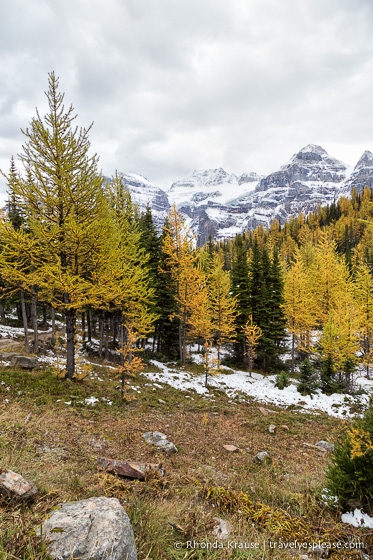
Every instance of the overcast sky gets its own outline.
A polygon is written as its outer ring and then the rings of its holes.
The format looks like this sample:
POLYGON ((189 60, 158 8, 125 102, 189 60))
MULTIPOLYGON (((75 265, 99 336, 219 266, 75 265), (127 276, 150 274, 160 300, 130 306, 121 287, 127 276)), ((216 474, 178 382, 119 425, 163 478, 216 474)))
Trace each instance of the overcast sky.
MULTIPOLYGON (((229 172, 238 174, 252 170, 264 175, 276 170, 301 148, 309 143, 320 144, 333 156, 354 165, 364 150, 373 150, 373 1, 368 0, 37 0, 0 0, 0 168, 7 172, 11 155, 20 152, 23 140, 20 129, 28 126, 37 106, 44 115, 48 73, 55 70, 67 103, 72 103, 78 115, 77 124, 86 126, 95 121, 90 136, 93 150, 100 155, 100 167, 105 175, 112 175, 116 170, 141 174, 163 188, 199 169, 222 167, 229 172)), ((0 191, 5 192, 5 182, 1 180, 0 191)))

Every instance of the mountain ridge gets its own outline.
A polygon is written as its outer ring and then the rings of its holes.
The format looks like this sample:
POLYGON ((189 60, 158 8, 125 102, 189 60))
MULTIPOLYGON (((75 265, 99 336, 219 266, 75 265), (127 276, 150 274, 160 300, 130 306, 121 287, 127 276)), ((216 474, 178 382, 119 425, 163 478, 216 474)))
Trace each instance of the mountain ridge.
POLYGON ((307 214, 317 208, 336 201, 342 196, 349 196, 354 186, 359 192, 366 186, 373 188, 373 153, 365 150, 353 169, 343 162, 329 155, 323 147, 313 144, 308 144, 291 157, 289 161, 267 176, 261 176, 253 171, 243 173, 239 175, 227 172, 221 167, 215 169, 197 170, 184 179, 174 182, 168 189, 156 186, 146 179, 137 174, 121 174, 134 200, 143 211, 147 203, 151 206, 157 227, 160 230, 172 204, 176 204, 179 210, 185 217, 200 246, 210 238, 217 239, 231 237, 247 229, 253 229, 260 225, 268 226, 273 219, 277 219, 280 223, 301 212, 307 214))

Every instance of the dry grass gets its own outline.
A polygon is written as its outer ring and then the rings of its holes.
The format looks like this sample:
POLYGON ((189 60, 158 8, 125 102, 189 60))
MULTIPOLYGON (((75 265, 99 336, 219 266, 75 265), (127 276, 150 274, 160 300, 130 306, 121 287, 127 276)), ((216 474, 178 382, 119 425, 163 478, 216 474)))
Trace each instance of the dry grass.
MULTIPOLYGON (((328 457, 303 447, 304 442, 314 443, 320 439, 334 441, 340 431, 340 421, 323 415, 306 415, 290 409, 263 417, 257 403, 230 405, 225 395, 218 392, 213 405, 195 394, 193 401, 170 387, 155 391, 143 377, 135 381, 141 392, 128 391, 138 399, 121 403, 112 372, 97 366, 103 382, 88 378, 79 383, 70 383, 55 379, 47 370, 29 374, 7 370, 0 372, 0 404, 6 398, 10 401, 0 407, 0 466, 18 472, 38 486, 40 494, 30 507, 2 502, 0 506, 0 560, 23 558, 28 560, 46 558, 45 550, 32 532, 55 504, 95 496, 117 497, 130 515, 135 532, 140 560, 262 558, 294 558, 294 554, 278 547, 282 536, 294 535, 268 522, 284 515, 296 532, 300 520, 310 528, 309 540, 316 541, 327 534, 335 539, 356 539, 359 532, 339 525, 339 513, 326 507, 319 498, 328 457), (166 469, 166 477, 149 476, 145 482, 121 479, 98 470, 96 464, 99 456, 147 462, 162 462, 166 469), (250 550, 237 548, 205 549, 206 542, 218 542, 212 532, 215 516, 225 517, 232 525, 231 543, 259 543, 259 547, 250 550), (168 456, 145 442, 141 434, 152 429, 163 432, 179 447, 179 452, 168 456), (273 462, 268 466, 252 464, 253 456, 260 450, 269 451, 273 462), (84 406, 79 402, 92 395, 113 399, 112 407, 102 401, 95 407, 84 406), (242 506, 246 500, 266 513, 256 518, 242 506), (232 453, 225 450, 223 444, 233 444, 240 450, 232 453), (278 426, 276 434, 270 435, 267 428, 273 423, 278 426), (247 496, 241 502, 236 499, 239 492, 247 496), (271 541, 277 548, 268 548, 271 541), (216 497, 219 488, 222 499, 216 497)), ((333 553, 333 558, 361 557, 354 552, 333 553)), ((368 547, 372 537, 367 535, 365 539, 368 547)))

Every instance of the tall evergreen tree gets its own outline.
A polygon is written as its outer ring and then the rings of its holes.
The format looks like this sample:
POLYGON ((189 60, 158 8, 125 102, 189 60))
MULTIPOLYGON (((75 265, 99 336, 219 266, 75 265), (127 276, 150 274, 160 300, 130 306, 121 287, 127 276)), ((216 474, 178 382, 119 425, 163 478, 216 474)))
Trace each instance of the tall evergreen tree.
POLYGON ((252 307, 252 299, 250 291, 251 284, 249 277, 249 272, 248 253, 245 241, 243 235, 238 234, 234 240, 234 253, 231 271, 231 276, 232 294, 236 301, 236 309, 237 313, 236 318, 236 354, 239 359, 243 360, 245 353, 245 340, 243 332, 243 328, 249 319, 252 307))

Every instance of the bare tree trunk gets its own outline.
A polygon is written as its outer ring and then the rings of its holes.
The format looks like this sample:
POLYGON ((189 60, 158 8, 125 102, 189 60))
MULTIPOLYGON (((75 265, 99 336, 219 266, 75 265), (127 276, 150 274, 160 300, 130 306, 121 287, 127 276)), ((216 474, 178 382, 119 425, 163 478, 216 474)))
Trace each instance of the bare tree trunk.
POLYGON ((31 321, 34 332, 33 350, 35 354, 37 354, 39 349, 38 346, 38 335, 37 314, 37 299, 36 295, 32 295, 31 306, 31 321))
POLYGON ((104 312, 103 311, 99 318, 99 329, 100 333, 99 338, 99 358, 102 359, 103 355, 103 348, 104 328, 104 321, 103 316, 104 312))
POLYGON ((51 342, 53 347, 55 347, 56 341, 56 331, 55 314, 55 310, 52 306, 51 308, 51 313, 52 331, 52 338, 51 342))
POLYGON ((75 371, 75 343, 76 321, 76 311, 73 309, 67 309, 65 313, 66 327, 66 347, 67 353, 66 374, 66 378, 71 380, 73 378, 75 371))
POLYGON ((108 360, 109 358, 109 320, 108 313, 106 312, 104 312, 104 322, 105 342, 105 359, 108 360))
POLYGON ((91 342, 92 338, 92 313, 90 309, 89 309, 87 313, 87 338, 88 342, 91 342))
POLYGON ((115 349, 117 345, 118 324, 118 319, 117 314, 113 314, 111 324, 112 322, 112 338, 113 348, 115 349))
POLYGON ((4 306, 2 301, 0 301, 0 317, 1 319, 5 324, 6 320, 5 311, 4 306))
POLYGON ((122 317, 120 325, 120 329, 119 333, 120 339, 120 348, 121 352, 120 357, 120 366, 122 367, 121 378, 121 399, 125 398, 124 397, 125 385, 125 381, 124 360, 124 332, 123 317, 122 317))
POLYGON ((23 325, 25 337, 25 350, 28 354, 30 350, 29 345, 29 337, 28 330, 27 317, 25 300, 24 295, 24 291, 22 290, 20 291, 21 305, 22 317, 23 321, 23 325))
POLYGON ((85 312, 82 312, 81 320, 82 330, 82 340, 84 344, 86 337, 86 323, 85 319, 86 315, 85 312))
POLYGON ((291 373, 294 374, 295 360, 295 335, 296 334, 292 333, 292 337, 291 354, 291 373))

